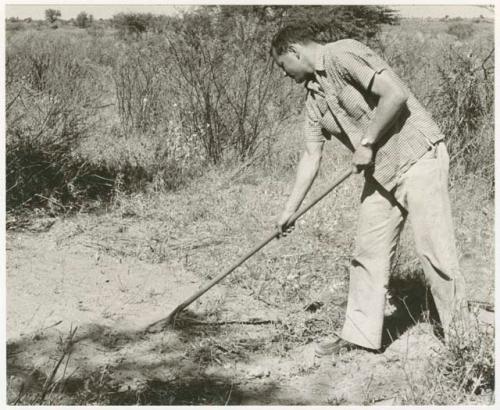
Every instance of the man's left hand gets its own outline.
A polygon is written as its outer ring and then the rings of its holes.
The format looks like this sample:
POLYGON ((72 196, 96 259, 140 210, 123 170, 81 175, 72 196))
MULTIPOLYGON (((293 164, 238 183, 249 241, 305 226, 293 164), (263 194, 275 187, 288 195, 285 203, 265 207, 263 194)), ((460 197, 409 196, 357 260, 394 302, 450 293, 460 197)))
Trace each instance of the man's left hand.
POLYGON ((353 162, 353 170, 356 174, 367 168, 373 165, 373 148, 368 146, 359 145, 355 151, 353 155, 352 164, 353 162))

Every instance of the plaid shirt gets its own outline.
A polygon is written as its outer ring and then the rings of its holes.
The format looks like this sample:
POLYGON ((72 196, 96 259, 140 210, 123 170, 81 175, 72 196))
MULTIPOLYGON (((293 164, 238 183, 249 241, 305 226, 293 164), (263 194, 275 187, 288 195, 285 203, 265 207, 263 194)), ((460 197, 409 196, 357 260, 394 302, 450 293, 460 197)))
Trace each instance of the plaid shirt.
POLYGON ((333 135, 352 151, 359 144, 369 123, 374 116, 378 98, 370 90, 375 74, 387 71, 410 94, 404 108, 387 132, 377 141, 373 175, 382 186, 389 191, 393 189, 401 175, 414 163, 428 151, 431 146, 444 138, 439 128, 430 115, 396 74, 392 70, 387 63, 366 46, 357 41, 348 39, 326 44, 317 56, 315 63, 315 81, 310 81, 306 84, 307 92, 305 107, 305 141, 323 141, 333 135))

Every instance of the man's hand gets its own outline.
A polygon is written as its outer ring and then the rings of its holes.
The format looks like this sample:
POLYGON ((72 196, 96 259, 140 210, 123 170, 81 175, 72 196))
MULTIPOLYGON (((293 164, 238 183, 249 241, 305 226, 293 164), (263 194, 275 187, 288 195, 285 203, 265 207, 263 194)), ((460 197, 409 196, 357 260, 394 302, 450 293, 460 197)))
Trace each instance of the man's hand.
POLYGON ((359 145, 355 151, 353 155, 352 164, 353 162, 353 172, 358 173, 367 168, 373 165, 373 147, 367 146, 359 145))
POLYGON ((281 215, 276 221, 275 226, 279 232, 279 237, 285 236, 293 230, 293 224, 289 223, 292 216, 300 206, 311 186, 317 174, 320 164, 324 142, 310 141, 306 143, 305 150, 298 164, 294 186, 281 215))
POLYGON ((277 220, 275 224, 276 229, 280 232, 278 237, 285 236, 293 231, 294 227, 294 224, 289 225, 288 222, 289 224, 290 219, 294 213, 290 211, 285 209, 277 220))

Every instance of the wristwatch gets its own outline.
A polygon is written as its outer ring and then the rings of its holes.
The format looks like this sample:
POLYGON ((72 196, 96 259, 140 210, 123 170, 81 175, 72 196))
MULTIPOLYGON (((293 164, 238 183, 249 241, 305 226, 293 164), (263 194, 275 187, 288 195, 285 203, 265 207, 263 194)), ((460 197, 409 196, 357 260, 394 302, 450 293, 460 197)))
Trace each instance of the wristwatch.
POLYGON ((361 139, 360 145, 366 147, 370 147, 370 148, 375 144, 371 140, 366 137, 365 137, 361 139))

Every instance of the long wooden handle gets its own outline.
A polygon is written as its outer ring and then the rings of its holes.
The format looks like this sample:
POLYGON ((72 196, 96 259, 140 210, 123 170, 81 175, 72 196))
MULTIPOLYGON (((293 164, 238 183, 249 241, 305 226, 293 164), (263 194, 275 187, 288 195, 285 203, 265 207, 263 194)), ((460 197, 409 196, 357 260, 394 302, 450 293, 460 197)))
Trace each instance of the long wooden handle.
MULTIPOLYGON (((280 231, 276 230, 267 238, 238 260, 228 269, 215 278, 210 282, 178 306, 169 316, 172 316, 183 310, 194 301, 227 276, 248 259, 251 257, 275 238, 280 235, 280 231)), ((294 223, 299 218, 315 205, 352 174, 352 169, 347 171, 336 180, 324 191, 305 207, 294 213, 290 219, 290 225, 294 223)))
POLYGON ((328 188, 315 198, 308 205, 294 213, 290 219, 289 225, 293 223, 326 196, 334 189, 339 185, 353 173, 353 169, 349 169, 329 186, 328 188))

